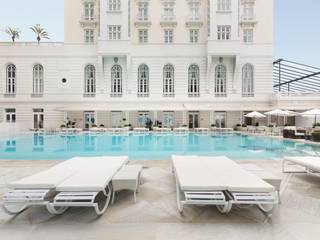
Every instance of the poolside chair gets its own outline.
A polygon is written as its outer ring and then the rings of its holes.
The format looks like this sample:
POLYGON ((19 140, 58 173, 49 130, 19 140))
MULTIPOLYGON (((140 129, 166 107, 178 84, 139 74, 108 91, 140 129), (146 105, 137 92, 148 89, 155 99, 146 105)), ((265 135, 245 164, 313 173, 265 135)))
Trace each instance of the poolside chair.
MULTIPOLYGON (((9 191, 4 195, 3 199, 3 203, 2 207, 6 213, 11 214, 18 214, 26 209, 31 206, 42 205, 46 206, 55 194, 55 187, 76 172, 77 168, 81 167, 81 165, 85 163, 82 158, 74 158, 63 162, 54 166, 49 169, 25 178, 13 182, 8 185, 9 191)), ((56 210, 58 213, 59 211, 57 208, 56 210)))
MULTIPOLYGON (((12 215, 20 213, 32 206, 46 206, 49 212, 53 214, 62 214, 69 206, 59 206, 51 204, 59 193, 58 186, 72 177, 79 176, 79 173, 90 172, 93 179, 96 172, 92 171, 99 166, 101 169, 105 169, 105 164, 111 160, 116 159, 119 165, 123 164, 127 162, 127 157, 76 157, 56 165, 49 169, 33 175, 14 182, 8 185, 10 190, 3 196, 3 204, 2 206, 5 212, 12 215)), ((105 179, 109 178, 107 173, 105 179)), ((99 199, 95 199, 95 204, 99 199)), ((105 205, 109 203, 107 200, 105 205)), ((108 206, 104 206, 105 209, 108 206)))
POLYGON ((267 213, 272 211, 273 207, 279 203, 279 196, 277 191, 275 187, 261 179, 261 178, 250 172, 245 170, 245 169, 235 162, 226 157, 222 156, 223 157, 200 157, 200 159, 206 162, 210 168, 219 169, 217 176, 228 188, 224 193, 226 194, 229 204, 227 212, 229 212, 233 205, 246 206, 254 205, 258 207, 262 212, 267 213))
POLYGON ((227 190, 227 186, 221 181, 215 177, 215 172, 220 170, 216 169, 211 170, 204 164, 200 162, 197 156, 172 156, 172 163, 173 171, 175 175, 176 179, 177 202, 178 210, 181 214, 183 211, 184 205, 213 205, 217 207, 219 211, 223 213, 227 212, 228 208, 228 203, 225 194, 222 192, 227 190))
POLYGON ((303 156, 299 157, 284 157, 284 158, 282 162, 282 172, 285 173, 304 173, 315 176, 320 177, 320 157, 313 157, 309 156, 301 157, 303 156), (298 170, 296 168, 294 169, 290 168, 292 169, 287 168, 290 166, 299 166, 303 168, 298 170))
POLYGON ((108 157, 108 158, 85 167, 57 185, 55 191, 58 192, 47 206, 50 213, 55 214, 61 214, 60 212, 56 212, 56 209, 66 209, 70 207, 93 207, 97 215, 102 215, 106 210, 110 202, 112 195, 112 179, 123 166, 128 163, 128 157, 108 157))
POLYGON ((226 157, 218 157, 172 156, 173 167, 176 177, 178 212, 183 212, 183 205, 189 204, 200 205, 216 205, 219 211, 223 213, 229 213, 234 205, 256 205, 265 213, 270 212, 278 202, 278 195, 275 188, 255 175, 245 170, 236 163, 226 157))

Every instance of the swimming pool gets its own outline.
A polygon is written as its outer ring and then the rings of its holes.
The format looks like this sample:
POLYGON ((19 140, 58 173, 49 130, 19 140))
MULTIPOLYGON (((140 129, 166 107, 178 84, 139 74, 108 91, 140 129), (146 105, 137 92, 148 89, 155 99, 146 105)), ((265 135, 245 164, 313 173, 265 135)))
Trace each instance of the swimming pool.
POLYGON ((169 160, 172 154, 191 155, 224 155, 234 160, 241 159, 279 159, 285 156, 316 154, 320 154, 320 146, 306 144, 288 140, 280 140, 267 137, 262 137, 248 136, 239 134, 227 135, 199 135, 192 133, 180 136, 171 134, 162 136, 151 134, 143 135, 113 136, 105 134, 77 134, 71 135, 49 134, 25 134, 13 138, 0 140, 0 159, 15 160, 59 160, 68 159, 75 156, 129 155, 130 160, 169 160))

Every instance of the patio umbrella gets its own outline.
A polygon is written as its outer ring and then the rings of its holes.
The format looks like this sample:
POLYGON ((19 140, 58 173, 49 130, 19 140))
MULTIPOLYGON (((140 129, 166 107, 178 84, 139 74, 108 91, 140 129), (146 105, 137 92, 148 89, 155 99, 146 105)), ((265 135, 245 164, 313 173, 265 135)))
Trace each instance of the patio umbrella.
POLYGON ((277 116, 277 125, 279 125, 278 122, 279 124, 278 118, 279 116, 283 116, 284 117, 289 115, 289 113, 283 110, 279 109, 277 109, 264 113, 265 115, 276 116, 277 116))
POLYGON ((301 113, 302 116, 314 116, 315 118, 315 122, 314 124, 318 123, 317 122, 317 116, 320 116, 320 109, 314 108, 316 109, 312 109, 308 111, 301 113))
POLYGON ((252 112, 251 112, 243 116, 250 118, 253 118, 253 123, 254 123, 256 118, 265 118, 266 116, 258 112, 254 111, 252 112))
POLYGON ((287 117, 292 117, 300 115, 299 113, 289 110, 284 110, 284 114, 285 122, 284 121, 285 125, 287 121, 287 117))

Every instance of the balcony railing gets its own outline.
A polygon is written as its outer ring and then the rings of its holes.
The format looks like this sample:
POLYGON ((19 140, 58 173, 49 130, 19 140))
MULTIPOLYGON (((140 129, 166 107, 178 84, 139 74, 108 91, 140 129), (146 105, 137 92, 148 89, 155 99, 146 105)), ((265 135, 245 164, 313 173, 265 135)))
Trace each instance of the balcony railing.
POLYGON ((144 15, 138 14, 136 17, 135 22, 135 26, 140 26, 149 27, 151 24, 151 20, 150 22, 149 17, 148 15, 144 15))
POLYGON ((80 23, 82 27, 90 26, 94 26, 94 28, 97 24, 97 18, 94 14, 93 16, 89 15, 82 15, 81 18, 80 23))
POLYGON ((190 93, 189 91, 188 96, 189 97, 194 97, 192 98, 199 97, 200 97, 200 93, 190 93))
POLYGON ((145 98, 149 97, 149 93, 139 93, 138 92, 137 97, 141 98, 145 98))
POLYGON ((162 21, 168 21, 168 22, 172 21, 176 21, 176 16, 174 15, 162 15, 161 20, 162 21))
POLYGON ((242 15, 240 21, 242 24, 256 24, 257 22, 256 16, 254 15, 242 15))
POLYGON ((163 97, 175 97, 175 94, 173 93, 163 93, 163 97))
POLYGON ((161 21, 160 23, 162 27, 175 27, 177 24, 176 16, 174 15, 162 15, 161 17, 161 21))
POLYGON ((122 92, 118 93, 112 93, 111 92, 110 97, 118 97, 118 98, 123 96, 122 92))
POLYGON ((199 15, 189 15, 186 20, 186 26, 189 27, 201 27, 203 24, 203 20, 201 16, 199 15))

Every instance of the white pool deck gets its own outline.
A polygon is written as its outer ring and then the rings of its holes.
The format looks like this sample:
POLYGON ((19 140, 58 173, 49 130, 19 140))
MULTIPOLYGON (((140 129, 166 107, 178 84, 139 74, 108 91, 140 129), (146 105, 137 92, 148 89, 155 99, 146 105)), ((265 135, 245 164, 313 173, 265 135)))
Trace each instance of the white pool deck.
MULTIPOLYGON (((256 208, 242 209, 234 208, 229 215, 222 215, 213 207, 186 207, 183 217, 177 211, 175 197, 175 184, 169 161, 137 161, 147 167, 142 174, 142 185, 135 204, 132 202, 132 192, 123 192, 118 194, 114 205, 110 207, 102 217, 97 218, 92 209, 71 209, 61 216, 52 216, 43 207, 34 207, 15 217, 9 216, 0 210, 0 240, 41 239, 58 239, 77 240, 81 239, 136 240, 181 239, 185 240, 228 239, 291 240, 298 240, 320 239, 320 178, 298 174, 299 175, 285 175, 281 173, 281 161, 243 161, 239 163, 253 163, 283 178, 282 193, 282 203, 274 212, 272 217, 268 219, 256 208)), ((0 198, 6 191, 6 184, 12 181, 42 170, 59 162, 57 161, 0 161, 0 198)))

